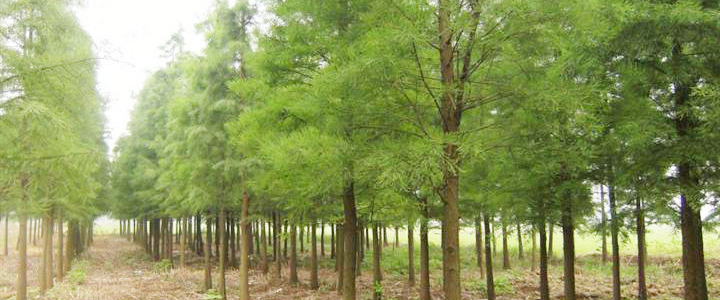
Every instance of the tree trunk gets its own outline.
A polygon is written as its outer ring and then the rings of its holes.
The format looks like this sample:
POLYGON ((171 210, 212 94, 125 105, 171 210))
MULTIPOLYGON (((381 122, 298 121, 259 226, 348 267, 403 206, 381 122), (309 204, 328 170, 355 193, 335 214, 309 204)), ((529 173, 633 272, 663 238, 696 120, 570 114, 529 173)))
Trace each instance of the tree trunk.
POLYGON ((524 258, 523 251, 522 235, 521 226, 519 221, 517 221, 516 226, 518 241, 518 256, 519 260, 522 260, 524 258))
POLYGON ((16 290, 17 295, 15 300, 27 300, 27 225, 28 199, 28 180, 26 176, 21 177, 22 195, 22 199, 20 207, 18 211, 19 232, 18 259, 18 272, 16 290))
POLYGON ((536 254, 537 250, 536 239, 536 230, 534 226, 531 229, 531 239, 532 243, 531 258, 531 271, 534 272, 536 271, 536 254))
POLYGON ((602 260, 603 264, 607 263, 608 259, 607 240, 607 236, 606 227, 607 221, 605 207, 605 199, 604 186, 600 184, 601 207, 601 227, 602 245, 601 243, 602 249, 602 260))
POLYGON ((46 275, 48 267, 47 265, 48 261, 48 247, 47 240, 48 226, 49 222, 46 215, 41 220, 42 232, 43 236, 42 240, 43 244, 42 257, 39 276, 40 288, 40 294, 44 295, 48 287, 47 280, 47 275, 46 275))
POLYGON ((566 202, 562 217, 563 242, 564 262, 564 290, 565 300, 576 300, 575 287, 575 266, 574 262, 575 258, 574 241, 574 228, 572 216, 572 209, 570 199, 565 199, 566 202))
POLYGON ((74 221, 68 221, 67 230, 67 241, 65 244, 65 253, 63 265, 64 265, 64 273, 67 273, 71 268, 74 250, 73 248, 75 244, 74 239, 74 231, 73 229, 74 225, 74 221))
POLYGON ((547 232, 545 228, 547 224, 543 213, 543 215, 538 223, 538 227, 540 248, 540 286, 539 291, 541 300, 550 300, 549 292, 548 269, 547 232))
POLYGON ((503 220, 501 220, 502 224, 502 240, 503 246, 502 244, 503 250, 503 269, 506 270, 510 269, 510 263, 508 245, 508 232, 507 234, 508 229, 507 224, 503 217, 502 216, 503 220))
POLYGON ((204 244, 205 249, 204 250, 204 256, 205 268, 204 277, 204 288, 206 291, 212 289, 212 285, 211 262, 211 249, 210 249, 212 242, 212 230, 211 232, 212 221, 210 217, 206 217, 206 240, 204 244))
POLYGON ((636 197, 636 226, 638 250, 637 258, 638 274, 638 300, 648 300, 648 295, 646 283, 645 268, 646 258, 645 235, 645 230, 644 209, 642 201, 640 197, 636 197))
POLYGON ((611 222, 612 261, 612 278, 613 300, 621 300, 620 279, 620 263, 619 242, 618 238, 619 230, 619 222, 617 214, 617 200, 615 197, 614 185, 608 185, 608 196, 610 208, 611 222))
POLYGON ((344 267, 345 261, 344 248, 345 244, 344 239, 345 239, 344 228, 344 224, 338 224, 336 231, 337 238, 336 255, 336 269, 338 282, 337 283, 337 291, 339 295, 343 295, 344 291, 344 267))
POLYGON ((325 236, 324 232, 325 226, 324 222, 321 221, 320 224, 320 255, 321 257, 325 257, 325 236))
POLYGON ((357 244, 357 223, 356 208, 354 186, 354 182, 351 180, 346 186, 344 190, 344 197, 343 201, 344 211, 344 226, 343 230, 344 236, 344 265, 343 263, 344 275, 343 296, 345 300, 356 300, 356 288, 355 284, 357 244))
POLYGON ((249 287, 249 266, 250 262, 249 258, 250 254, 250 248, 251 239, 249 231, 250 230, 249 217, 249 206, 250 198, 248 193, 246 187, 243 187, 243 198, 242 202, 240 226, 241 230, 240 257, 240 273, 239 300, 250 300, 249 287))
POLYGON ((280 216, 276 213, 274 213, 274 228, 273 232, 274 234, 274 246, 273 244, 275 259, 275 272, 274 276, 276 281, 280 281, 282 277, 281 271, 282 267, 281 251, 280 246, 280 233, 281 223, 280 216))
MULTIPOLYGON (((683 251, 683 269, 685 300, 708 300, 708 294, 705 270, 701 215, 700 211, 703 194, 696 190, 700 184, 696 174, 697 170, 688 157, 684 152, 677 164, 678 168, 678 181, 683 187, 680 194, 680 215, 683 251)), ((692 85, 685 80, 673 83, 675 91, 674 95, 676 115, 674 119, 675 128, 681 141, 689 136, 693 136, 698 126, 689 103, 692 90, 692 85)), ((684 46, 680 42, 674 41, 672 49, 671 62, 685 60, 684 46)), ((703 1, 703 8, 707 10, 707 5, 714 1, 703 1)), ((677 77, 688 78, 687 76, 677 77)))
MULTIPOLYGON (((331 259, 335 259, 336 257, 336 243, 335 239, 336 233, 335 235, 336 229, 336 224, 331 224, 331 244, 330 242, 331 248, 331 259)), ((337 266, 336 269, 335 271, 337 271, 337 266)))
POLYGON ((415 286, 415 277, 414 254, 414 222, 409 222, 408 225, 408 233, 407 231, 408 237, 408 282, 410 286, 415 286))
POLYGON ((549 258, 553 258, 554 257, 553 248, 553 239, 554 225, 551 220, 548 220, 548 252, 549 258))
POLYGON ((299 226, 299 235, 300 249, 300 253, 303 253, 304 251, 304 236, 305 238, 304 231, 304 226, 299 226))
POLYGON ((420 255, 421 253, 420 262, 420 286, 419 288, 420 300, 430 300, 431 298, 430 294, 429 265, 429 248, 428 231, 429 211, 427 202, 427 198, 421 198, 421 212, 422 216, 420 224, 420 255))
POLYGON ((62 281, 64 276, 63 255, 64 238, 63 233, 63 218, 62 213, 58 208, 57 213, 57 221, 58 219, 57 228, 58 242, 56 260, 56 275, 59 283, 62 281))
POLYGON ((373 300, 382 300, 382 284, 381 253, 381 247, 379 239, 379 228, 376 223, 372 228, 373 236, 373 300))
POLYGON ((290 231, 290 254, 289 273, 290 271, 289 278, 289 283, 292 285, 298 285, 299 281, 297 271, 297 226, 294 224, 290 224, 289 233, 290 231))
POLYGON ((217 228, 219 239, 221 242, 220 246, 219 261, 219 268, 220 276, 218 284, 218 287, 220 294, 222 300, 226 300, 227 298, 225 277, 227 260, 227 254, 228 244, 226 240, 226 212, 222 203, 220 206, 219 219, 217 223, 218 224, 217 228))
POLYGON ((186 246, 188 233, 187 230, 188 226, 187 225, 188 220, 184 217, 180 219, 182 223, 182 235, 183 235, 180 240, 180 250, 179 248, 180 256, 180 268, 184 268, 186 263, 185 258, 186 246))
POLYGON ((316 223, 314 220, 311 225, 310 231, 311 239, 311 250, 310 248, 311 256, 311 266, 310 287, 312 290, 316 290, 319 288, 318 269, 317 241, 316 228, 316 223))
POLYGON ((492 255, 495 257, 497 257, 497 245, 495 231, 495 223, 493 222, 490 223, 491 229, 492 247, 492 255))
POLYGON ((382 225, 382 230, 383 236, 382 234, 383 241, 383 245, 384 247, 388 247, 389 245, 387 231, 387 227, 383 226, 382 225))
MULTIPOLYGON (((444 292, 446 300, 457 300, 461 298, 459 239, 459 180, 460 152, 457 144, 447 141, 444 145, 444 156, 450 165, 443 168, 444 191, 442 198, 444 204, 443 219, 445 238, 443 248, 444 292)), ((462 98, 458 83, 462 83, 456 81, 454 56, 455 50, 453 43, 454 37, 451 21, 451 4, 446 0, 438 0, 438 21, 440 68, 443 90, 440 102, 440 115, 443 126, 443 132, 447 135, 452 135, 459 131, 462 108, 461 103, 462 98)))
MULTIPOLYGON (((267 274, 269 270, 268 265, 268 244, 267 239, 266 226, 265 222, 261 221, 260 222, 261 230, 260 235, 261 233, 261 262, 260 260, 262 274, 266 275, 267 274)), ((242 258, 242 252, 241 254, 241 260, 242 258)), ((242 243, 241 246, 242 248, 242 243)))
POLYGON ((46 227, 45 240, 44 242, 46 246, 44 252, 48 253, 47 254, 47 265, 46 274, 47 288, 52 289, 54 285, 53 278, 54 278, 53 273, 53 245, 54 219, 52 215, 54 210, 52 208, 48 213, 47 221, 48 223, 46 227))
POLYGON ((395 232, 395 240, 394 247, 397 248, 399 247, 399 228, 397 226, 394 228, 395 232))
POLYGON ((491 248, 491 239, 487 237, 491 236, 490 217, 488 213, 484 213, 484 226, 486 236, 485 243, 485 257, 486 261, 485 265, 486 269, 486 292, 488 300, 495 300, 494 279, 493 268, 491 248))
POLYGON ((230 267, 234 268, 238 267, 237 254, 238 249, 237 248, 237 244, 238 240, 237 235, 238 235, 236 227, 236 220, 234 216, 230 218, 229 217, 228 226, 230 233, 228 238, 230 245, 230 267))

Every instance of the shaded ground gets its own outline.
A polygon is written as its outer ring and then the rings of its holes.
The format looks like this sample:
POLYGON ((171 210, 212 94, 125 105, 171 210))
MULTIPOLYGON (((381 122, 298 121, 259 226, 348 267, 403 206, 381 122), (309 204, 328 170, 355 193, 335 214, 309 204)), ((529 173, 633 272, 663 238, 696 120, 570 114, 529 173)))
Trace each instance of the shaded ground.
MULTIPOLYGON (((30 248, 29 278, 31 298, 43 299, 216 299, 212 293, 202 292, 203 275, 200 258, 192 258, 190 267, 170 269, 166 263, 152 262, 139 247, 118 236, 98 235, 94 245, 76 264, 66 280, 41 297, 37 295, 37 271, 40 255, 39 247, 30 248)), ((310 291, 306 285, 309 274, 304 269, 302 260, 299 276, 304 283, 299 286, 292 286, 284 282, 271 282, 270 278, 255 270, 251 270, 251 289, 252 299, 339 299, 334 289, 335 277, 330 259, 321 262, 327 267, 320 270, 320 290, 310 291)), ((682 271, 679 259, 671 257, 652 258, 653 265, 648 270, 649 293, 655 299, 680 299, 682 292, 682 271)), ((609 268, 600 264, 597 256, 583 256, 578 258, 577 277, 577 289, 580 299, 610 299, 611 290, 609 268)), ((537 299, 537 273, 529 270, 527 265, 521 265, 504 272, 497 266, 496 283, 499 299, 537 299)), ((385 299, 417 299, 415 290, 406 284, 406 276, 392 260, 386 263, 388 269, 383 284, 385 299)), ((476 267, 463 266, 463 299, 484 299, 485 283, 476 267)), ((0 299, 13 299, 17 260, 12 255, 0 261, 0 299)), ((635 280, 634 257, 629 256, 623 258, 623 296, 632 298, 637 288, 635 280)), ((557 260, 551 268, 551 293, 553 299, 562 299, 562 280, 561 267, 557 260)), ((708 260, 708 276, 711 298, 720 298, 717 279, 719 261, 708 260)), ((371 273, 365 268, 358 282, 359 299, 371 299, 371 273)), ((228 270, 227 275, 229 299, 237 299, 238 274, 237 270, 228 270)), ((436 269, 431 279, 434 299, 441 299, 441 270, 436 269)), ((283 278, 287 278, 287 269, 283 269, 283 278)), ((399 252, 394 256, 401 259, 399 252)), ((217 284, 217 276, 212 282, 217 284)), ((306 258, 307 252, 300 256, 306 258)))

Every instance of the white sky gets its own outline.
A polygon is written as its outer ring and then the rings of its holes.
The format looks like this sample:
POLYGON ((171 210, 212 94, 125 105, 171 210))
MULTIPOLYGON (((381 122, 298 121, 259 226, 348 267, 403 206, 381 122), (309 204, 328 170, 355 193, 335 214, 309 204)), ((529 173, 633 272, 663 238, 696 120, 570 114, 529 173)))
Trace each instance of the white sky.
POLYGON ((203 21, 211 9, 214 0, 87 0, 75 10, 81 24, 94 40, 96 55, 101 58, 98 63, 98 91, 109 101, 106 113, 108 135, 107 142, 111 152, 118 138, 127 133, 127 124, 136 101, 133 96, 138 93, 149 75, 164 66, 167 61, 162 55, 161 47, 182 27, 185 37, 186 49, 198 53, 205 45, 203 36, 196 33, 195 25, 203 21))

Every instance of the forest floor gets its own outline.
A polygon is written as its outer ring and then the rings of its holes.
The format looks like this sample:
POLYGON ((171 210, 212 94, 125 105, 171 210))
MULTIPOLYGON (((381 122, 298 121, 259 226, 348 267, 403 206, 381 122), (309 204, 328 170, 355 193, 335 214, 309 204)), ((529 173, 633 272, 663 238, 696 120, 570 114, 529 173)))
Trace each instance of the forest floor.
MULTIPOLYGON (((42 296, 38 295, 37 276, 41 252, 38 247, 30 247, 30 254, 28 278, 31 299, 105 299, 110 300, 149 299, 197 299, 204 300, 217 299, 216 292, 202 292, 203 275, 202 262, 199 257, 192 257, 187 268, 169 268, 167 262, 154 262, 136 245, 117 235, 98 235, 92 247, 75 264, 65 280, 42 296)), ((307 287, 308 272, 305 264, 308 253, 302 253, 299 274, 302 283, 297 287, 284 282, 272 282, 271 278, 252 268, 250 286, 252 299, 316 299, 320 300, 340 299, 335 290, 335 273, 332 269, 332 262, 328 257, 321 261, 319 290, 313 291, 307 287)), ((653 299, 682 299, 682 270, 679 258, 669 257, 653 257, 648 268, 649 293, 653 299)), ((588 255, 578 257, 576 276, 579 299, 610 299, 611 286, 609 266, 600 264, 597 256, 588 255)), ((525 259, 522 264, 515 260, 514 269, 503 271, 500 264, 496 266, 496 288, 500 299, 537 299, 537 273, 529 270, 529 259, 525 259)), ((394 262, 403 256, 389 248, 384 254, 390 259, 384 260, 386 271, 383 285, 384 299, 417 299, 415 288, 408 286, 402 264, 394 262)), ((464 299, 485 299, 485 280, 480 277, 479 269, 470 265, 465 265, 462 274, 464 299)), ((13 299, 17 260, 11 250, 11 256, 0 259, 0 299, 13 299)), ((631 299, 637 288, 633 256, 623 257, 622 287, 624 296, 631 299)), ((720 261, 709 259, 707 264, 710 298, 720 299, 720 261)), ((562 267, 560 261, 554 261, 550 269, 551 295, 553 299, 562 299, 562 267)), ((359 299, 371 299, 371 272, 364 266, 357 286, 359 299)), ((432 275, 431 282, 433 299, 441 299, 442 282, 440 266, 431 258, 432 275)), ((228 299, 236 299, 239 274, 237 270, 227 270, 228 299)), ((217 284, 218 274, 214 268, 213 284, 217 284)), ((287 278, 287 269, 283 269, 283 278, 287 278)), ((502 259, 496 256, 496 262, 502 259)))

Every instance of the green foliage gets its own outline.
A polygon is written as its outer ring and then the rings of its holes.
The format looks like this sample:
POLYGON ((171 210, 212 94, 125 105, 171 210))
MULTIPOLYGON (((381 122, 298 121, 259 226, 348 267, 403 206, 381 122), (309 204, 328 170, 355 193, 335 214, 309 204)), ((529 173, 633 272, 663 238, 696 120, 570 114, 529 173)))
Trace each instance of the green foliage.
POLYGON ((87 271, 89 266, 89 262, 87 260, 80 259, 73 261, 73 265, 70 271, 69 270, 66 277, 68 281, 75 285, 79 285, 83 283, 87 276, 87 271))

